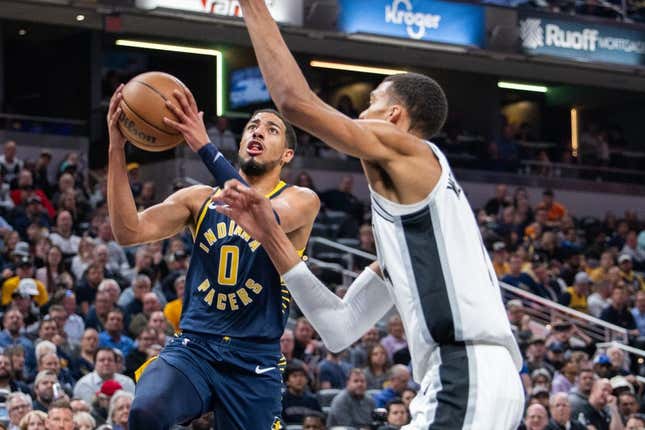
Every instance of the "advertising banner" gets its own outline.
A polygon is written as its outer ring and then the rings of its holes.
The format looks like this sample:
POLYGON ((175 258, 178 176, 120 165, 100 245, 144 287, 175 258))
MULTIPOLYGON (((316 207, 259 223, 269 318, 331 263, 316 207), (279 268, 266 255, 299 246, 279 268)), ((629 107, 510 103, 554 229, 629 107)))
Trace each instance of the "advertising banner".
POLYGON ((485 39, 485 16, 483 7, 474 4, 454 3, 438 0, 339 0, 338 30, 347 33, 365 33, 424 41, 429 41, 462 45, 468 45, 482 47, 485 39))
MULTIPOLYGON (((136 5, 143 9, 165 8, 196 12, 206 13, 224 16, 237 17, 242 17, 241 8, 238 0, 136 0, 136 5)), ((303 25, 303 5, 302 0, 265 0, 273 17, 277 22, 299 26, 303 25)))
POLYGON ((520 33, 523 51, 529 54, 557 56, 581 61, 594 62, 615 63, 634 66, 645 65, 645 32, 632 29, 628 27, 624 28, 588 22, 563 19, 556 19, 539 15, 521 13, 519 21, 520 33))

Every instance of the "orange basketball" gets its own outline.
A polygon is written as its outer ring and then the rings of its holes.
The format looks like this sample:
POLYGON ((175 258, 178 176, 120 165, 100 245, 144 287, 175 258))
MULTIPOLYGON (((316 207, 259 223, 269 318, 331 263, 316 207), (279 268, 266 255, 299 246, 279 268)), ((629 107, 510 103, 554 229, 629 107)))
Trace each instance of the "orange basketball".
POLYGON ((176 115, 165 106, 166 100, 172 100, 176 106, 178 104, 172 94, 175 89, 182 90, 186 87, 180 80, 171 75, 160 72, 147 72, 133 78, 123 87, 120 105, 122 110, 118 122, 120 128, 126 139, 139 148, 149 151, 158 152, 173 148, 184 140, 182 135, 165 124, 163 120, 164 116, 177 121, 176 115))

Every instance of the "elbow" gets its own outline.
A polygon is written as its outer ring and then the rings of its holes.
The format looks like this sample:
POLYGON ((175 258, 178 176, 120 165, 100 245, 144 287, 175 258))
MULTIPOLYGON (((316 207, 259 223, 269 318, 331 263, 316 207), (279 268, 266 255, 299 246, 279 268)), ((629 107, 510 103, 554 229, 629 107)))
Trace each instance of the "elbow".
POLYGON ((292 122, 297 112, 303 110, 303 105, 307 103, 307 101, 312 93, 309 89, 305 92, 299 92, 292 88, 289 88, 282 92, 280 96, 273 98, 277 108, 288 121, 292 122))
POLYGON ((125 247, 136 245, 137 243, 136 239, 133 234, 121 232, 117 233, 118 232, 114 231, 113 234, 115 240, 120 246, 125 247))

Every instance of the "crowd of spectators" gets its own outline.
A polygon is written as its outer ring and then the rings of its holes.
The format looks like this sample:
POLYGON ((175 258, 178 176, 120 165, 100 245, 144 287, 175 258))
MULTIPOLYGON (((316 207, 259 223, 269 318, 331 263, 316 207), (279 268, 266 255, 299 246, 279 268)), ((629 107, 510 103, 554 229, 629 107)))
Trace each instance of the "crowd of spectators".
MULTIPOLYGON (((51 155, 44 151, 36 162, 18 159, 15 142, 6 142, 0 160, 0 220, 2 279, 2 331, 0 335, 0 422, 8 428, 54 428, 54 422, 68 422, 71 429, 127 429, 127 414, 132 400, 135 371, 142 363, 157 354, 178 326, 192 239, 186 232, 161 242, 125 249, 114 241, 107 216, 105 180, 98 180, 91 189, 76 154, 71 154, 58 166, 51 165, 51 155)), ((507 186, 499 185, 494 196, 475 214, 499 279, 508 284, 627 329, 631 344, 639 348, 645 338, 645 282, 639 272, 645 268, 645 232, 634 211, 627 211, 622 219, 609 212, 604 220, 574 217, 549 189, 538 203, 529 201, 526 191, 518 187, 511 195, 507 186)), ((342 426, 358 429, 398 429, 410 420, 408 407, 417 390, 409 368, 410 357, 402 322, 396 314, 390 314, 349 348, 338 354, 327 351, 312 327, 294 305, 291 324, 281 338, 281 349, 287 361, 284 377, 283 418, 286 424, 317 430, 342 426)), ((527 394, 525 428, 582 428, 592 424, 597 429, 637 428, 643 388, 637 377, 645 373, 638 360, 632 360, 619 348, 601 349, 569 316, 557 315, 547 326, 533 319, 522 299, 506 302, 509 319, 526 361, 521 374, 527 394)), ((353 193, 351 176, 341 177, 338 188, 319 192, 323 205, 317 226, 331 238, 345 237, 357 248, 373 254, 375 250, 367 208, 353 193)), ((128 166, 132 190, 140 209, 156 203, 154 184, 140 182, 136 163, 128 166)), ((190 428, 211 429, 212 415, 190 423, 190 428)), ((311 177, 303 171, 295 182, 316 189, 311 177)), ((354 258, 350 268, 360 271, 370 259, 354 258)), ((346 286, 332 286, 342 298, 346 286)))

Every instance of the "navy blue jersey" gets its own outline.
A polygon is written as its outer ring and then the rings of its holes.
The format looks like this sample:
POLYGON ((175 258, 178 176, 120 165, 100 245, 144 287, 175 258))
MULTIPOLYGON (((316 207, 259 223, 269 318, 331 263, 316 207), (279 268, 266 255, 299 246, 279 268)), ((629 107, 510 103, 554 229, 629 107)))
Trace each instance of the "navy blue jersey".
MULTIPOLYGON (((199 333, 262 341, 278 341, 286 325, 290 295, 263 247, 231 219, 215 210, 215 205, 208 199, 201 208, 196 227, 193 250, 187 275, 180 329, 199 333)), ((287 186, 282 180, 267 197, 275 199, 287 186)))

